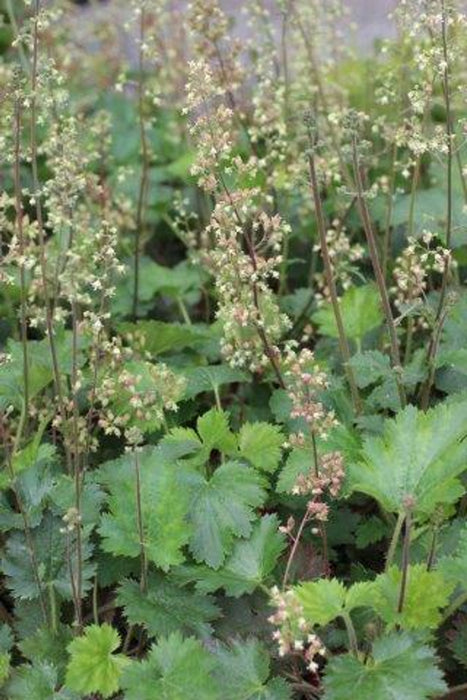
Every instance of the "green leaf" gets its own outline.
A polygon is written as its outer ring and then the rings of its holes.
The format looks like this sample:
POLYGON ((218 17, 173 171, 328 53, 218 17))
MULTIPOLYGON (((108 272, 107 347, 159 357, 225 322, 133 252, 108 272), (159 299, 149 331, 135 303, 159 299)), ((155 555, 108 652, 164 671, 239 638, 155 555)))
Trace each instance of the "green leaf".
POLYGON ((205 650, 199 641, 193 638, 184 638, 178 633, 173 633, 169 637, 161 639, 156 645, 152 646, 147 659, 140 662, 134 662, 126 669, 122 681, 126 700, 185 700, 220 700, 221 695, 212 674, 215 666, 215 658, 205 650))
POLYGON ((361 388, 365 388, 390 375, 392 371, 390 365, 389 357, 378 351, 371 350, 362 353, 358 353, 353 356, 349 363, 352 367, 357 385, 361 388))
POLYGON ((305 583, 295 587, 296 594, 299 601, 303 607, 304 614, 308 620, 315 624, 323 626, 342 614, 346 596, 346 590, 344 585, 336 579, 321 579, 319 580, 305 583))
POLYGON ((467 456, 467 442, 465 438, 467 431, 467 401, 441 405, 425 413, 410 405, 399 413, 395 419, 385 420, 383 436, 379 437, 369 437, 365 440, 359 463, 350 464, 348 468, 349 484, 352 490, 365 493, 375 498, 388 512, 404 512, 407 497, 414 503, 413 511, 416 517, 433 513, 437 505, 453 503, 463 494, 463 488, 456 477, 464 470, 467 456))
POLYGON ((143 593, 138 583, 133 580, 127 580, 122 583, 118 592, 117 603, 123 607, 128 623, 142 625, 147 629, 149 636, 167 636, 176 631, 189 634, 193 633, 204 638, 213 632, 209 622, 220 616, 220 611, 211 597, 192 592, 178 586, 166 576, 151 574, 148 579, 147 591, 143 593))
POLYGON ((31 636, 23 638, 19 646, 22 653, 25 657, 36 665, 52 663, 56 670, 59 682, 63 682, 68 658, 67 647, 73 637, 71 628, 61 624, 55 632, 49 627, 41 627, 31 636))
POLYGON ((183 370, 183 375, 187 382, 184 392, 184 399, 193 398, 201 393, 208 392, 217 392, 221 386, 234 383, 247 382, 250 376, 245 372, 241 370, 233 368, 228 365, 221 364, 212 366, 188 368, 183 370))
POLYGON ((287 457, 284 467, 281 469, 277 483, 276 489, 278 493, 292 493, 293 488, 299 476, 309 474, 313 467, 314 463, 314 457, 311 449, 303 448, 294 448, 287 457))
POLYGON ((11 679, 6 687, 8 700, 79 700, 80 696, 75 694, 71 689, 63 689, 60 691, 54 691, 58 684, 58 675, 57 670, 51 663, 41 662, 33 665, 24 664, 15 669, 11 679))
POLYGON ((218 646, 215 653, 217 662, 215 673, 220 686, 223 690, 222 700, 291 700, 291 691, 287 685, 282 679, 276 678, 269 680, 270 672, 269 656, 263 646, 253 639, 245 641, 235 641, 230 648, 225 646, 218 646))
POLYGON ((216 449, 226 454, 230 454, 236 450, 237 443, 235 435, 231 432, 228 417, 226 413, 215 408, 213 408, 202 416, 197 419, 197 430, 202 441, 205 452, 208 457, 211 450, 216 449))
POLYGON ((455 621, 452 629, 448 631, 449 639, 449 648, 457 662, 467 669, 467 618, 464 615, 455 621))
POLYGON ((347 590, 341 582, 335 579, 320 579, 316 581, 309 581, 294 587, 297 598, 303 607, 303 612, 306 618, 314 625, 324 626, 336 618, 349 613, 357 607, 369 607, 372 603, 372 597, 373 583, 367 581, 355 583, 347 590))
POLYGON ((192 473, 186 481, 192 497, 189 510, 192 533, 189 543, 190 549, 197 561, 202 561, 214 568, 219 568, 225 560, 225 556, 231 549, 234 537, 248 537, 251 532, 251 523, 255 516, 254 509, 262 504, 266 496, 263 479, 255 470, 235 462, 228 462, 221 465, 208 480, 198 473, 192 473))
POLYGON ((69 645, 70 658, 67 669, 66 678, 66 685, 71 689, 82 694, 100 693, 104 698, 108 698, 119 690, 121 673, 129 661, 123 654, 113 654, 120 645, 120 637, 116 630, 106 623, 100 626, 92 625, 85 628, 83 636, 74 639, 69 645))
POLYGON ((184 580, 195 581, 197 590, 204 593, 211 592, 223 587, 227 594, 237 597, 245 593, 252 593, 256 587, 262 584, 272 572, 280 555, 285 547, 285 538, 278 530, 279 523, 276 515, 266 515, 254 526, 252 534, 248 540, 237 540, 232 553, 228 558, 223 567, 216 571, 204 566, 182 568, 177 574, 184 580))
POLYGON ((274 472, 278 467, 281 456, 281 448, 284 440, 284 436, 279 427, 263 422, 247 423, 242 426, 239 436, 239 447, 241 456, 248 460, 254 467, 267 472, 274 472))
POLYGON ((425 700, 445 692, 447 688, 437 664, 437 659, 433 650, 405 633, 392 633, 374 641, 372 657, 365 661, 347 654, 333 657, 328 664, 324 681, 324 700, 348 700, 350 694, 359 700, 425 700))
MULTIPOLYGON (((373 284, 358 287, 354 286, 345 292, 340 301, 341 312, 346 336, 353 340, 362 340, 367 333, 381 324, 383 320, 383 316, 380 306, 379 294, 373 284)), ((326 304, 313 315, 313 321, 319 325, 320 334, 338 339, 338 333, 333 310, 331 304, 326 304)))
POLYGON ((0 652, 0 687, 4 684, 10 674, 10 665, 11 657, 8 652, 0 652))
POLYGON ((153 320, 146 320, 135 323, 124 322, 118 325, 119 332, 123 334, 132 334, 137 333, 143 336, 145 340, 144 346, 146 351, 155 356, 177 352, 189 348, 200 350, 209 339, 210 335, 209 327, 166 322, 153 320))
POLYGON ((147 448, 140 453, 128 454, 101 467, 97 477, 109 490, 108 506, 109 512, 102 515, 99 531, 103 539, 103 549, 115 555, 131 557, 140 557, 140 541, 138 524, 135 457, 138 461, 140 474, 140 491, 142 523, 145 548, 148 559, 164 570, 168 570, 171 566, 180 563, 185 559, 181 549, 189 541, 191 530, 187 520, 189 495, 182 479, 183 469, 164 459, 163 451, 159 448, 147 448))
MULTIPOLYGON (((16 597, 23 599, 34 599, 40 596, 35 570, 36 564, 43 595, 47 593, 48 587, 53 587, 57 593, 69 600, 72 596, 72 591, 68 558, 70 558, 72 567, 75 572, 78 564, 76 534, 71 532, 67 538, 63 532, 63 521, 47 512, 39 526, 31 530, 29 543, 23 531, 13 531, 8 538, 0 568, 7 577, 7 584, 16 597), (30 542, 34 551, 35 563, 31 559, 30 542)), ((88 534, 85 529, 82 538, 81 552, 83 587, 84 592, 90 588, 94 570, 94 564, 90 562, 91 548, 88 538, 88 534)))
POLYGON ((388 535, 388 527, 381 519, 376 516, 371 516, 362 520, 357 526, 355 534, 356 534, 356 544, 359 549, 364 549, 369 545, 378 542, 388 535))
POLYGON ((460 532, 456 546, 455 551, 452 555, 440 557, 437 566, 437 570, 441 572, 446 579, 455 586, 460 585, 467 591, 467 582, 466 578, 467 566, 467 524, 465 524, 460 532))
POLYGON ((437 367, 447 366, 451 369, 466 375, 467 373, 467 293, 464 292, 450 310, 444 323, 441 338, 439 352, 437 356, 437 367))
POLYGON ((441 621, 441 609, 447 605, 454 586, 448 582, 439 571, 427 571, 425 564, 416 564, 409 566, 403 608, 401 613, 397 612, 401 586, 402 572, 395 566, 391 567, 389 571, 378 576, 374 581, 372 593, 372 606, 378 614, 391 627, 399 626, 404 629, 415 629, 436 628, 441 621))

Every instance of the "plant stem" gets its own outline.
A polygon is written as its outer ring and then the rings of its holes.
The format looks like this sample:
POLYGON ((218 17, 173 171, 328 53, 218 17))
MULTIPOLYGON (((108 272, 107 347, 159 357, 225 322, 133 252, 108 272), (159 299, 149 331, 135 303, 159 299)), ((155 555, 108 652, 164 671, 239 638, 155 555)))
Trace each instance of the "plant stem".
POLYGON ((365 197, 358 156, 356 137, 354 135, 352 144, 353 164, 355 181, 357 190, 357 199, 360 216, 366 236, 372 265, 384 312, 390 341, 391 363, 396 372, 396 379, 401 403, 404 407, 406 403, 405 391, 398 374, 400 367, 400 358, 399 347, 395 325, 385 281, 379 260, 375 237, 368 208, 365 197))
POLYGON ((452 218, 452 175, 453 153, 453 135, 449 75, 448 39, 447 38, 447 17, 445 0, 441 0, 441 27, 444 67, 443 76, 443 90, 445 102, 446 114, 447 159, 447 175, 446 234, 446 246, 449 250, 451 246, 452 218))
POLYGON ((467 591, 464 591, 458 595, 445 611, 441 620, 438 627, 441 627, 467 600, 467 591))
MULTIPOLYGON (((35 0, 34 9, 34 21, 31 81, 30 129, 31 164, 32 170, 32 194, 35 202, 39 241, 41 279, 43 292, 46 317, 46 326, 52 362, 54 382, 60 416, 64 426, 66 419, 66 413, 55 341, 53 321, 53 313, 48 291, 47 263, 45 233, 38 170, 37 125, 37 84, 39 40, 38 29, 38 19, 40 8, 40 0, 35 0)), ((68 469, 71 472, 71 462, 69 452, 65 444, 65 450, 68 469)))
POLYGON ((357 638, 354 626, 349 613, 345 612, 340 615, 345 625, 348 637, 349 645, 349 649, 352 655, 356 657, 358 654, 358 647, 357 638))
POLYGON ((288 581, 291 566, 293 561, 301 538, 305 527, 309 519, 309 509, 307 508, 299 526, 292 548, 290 552, 282 582, 282 586, 283 590, 286 586, 288 581))
POLYGON ((136 498, 137 520, 138 531, 140 543, 141 570, 140 585, 141 592, 145 593, 147 589, 147 569, 148 567, 146 549, 144 539, 144 533, 142 509, 141 493, 140 470, 138 454, 135 448, 134 455, 134 462, 136 481, 136 498))
POLYGON ((433 567, 435 560, 437 542, 438 534, 438 528, 433 526, 432 536, 429 553, 428 554, 427 561, 426 565, 427 571, 430 571, 433 567))
POLYGON ((399 512, 396 523, 388 551, 386 559, 385 570, 387 572, 392 564, 394 559, 398 541, 400 536, 403 524, 406 516, 404 512, 399 512))
POLYGON ((402 574, 400 590, 397 610, 398 614, 402 613, 405 600, 410 559, 410 549, 411 527, 412 516, 410 510, 407 510, 405 521, 405 529, 402 556, 402 574))
MULTIPOLYGON (((19 266, 20 276, 20 317, 21 339, 23 358, 24 405, 24 420, 22 426, 27 431, 29 404, 29 369, 27 335, 27 310, 26 306, 27 296, 25 266, 25 244, 23 222, 24 211, 23 212, 20 170, 21 119, 21 105, 19 100, 15 100, 15 134, 14 157, 14 178, 15 200, 16 222, 18 233, 19 249, 21 258, 19 266)), ((18 446, 21 436, 21 431, 18 430, 17 440, 18 446)))
POLYGON ((148 185, 149 161, 149 151, 146 130, 146 126, 144 114, 144 52, 145 30, 145 10, 143 6, 140 17, 138 92, 138 113, 142 162, 140 182, 137 207, 134 258, 133 310, 132 311, 133 319, 136 320, 138 313, 139 288, 140 274, 140 253, 141 241, 144 225, 144 215, 146 196, 148 185))
POLYGON ((383 244, 383 250, 382 271, 385 280, 387 279, 388 269, 388 263, 390 255, 391 243, 392 219, 393 214, 396 176, 397 144, 394 143, 392 152, 391 167, 391 175, 388 196, 388 203, 386 216, 385 229, 383 244))
POLYGON ((340 351, 344 362, 344 367, 351 392, 354 409, 357 415, 361 412, 362 407, 361 400, 353 371, 350 362, 351 357, 350 350, 346 335, 341 312, 340 307, 329 250, 326 237, 326 229, 323 210, 320 196, 313 147, 312 143, 312 148, 308 158, 311 187, 315 208, 317 222, 317 226, 320 239, 321 251, 326 278, 326 282, 329 290, 334 314, 338 331, 340 351))

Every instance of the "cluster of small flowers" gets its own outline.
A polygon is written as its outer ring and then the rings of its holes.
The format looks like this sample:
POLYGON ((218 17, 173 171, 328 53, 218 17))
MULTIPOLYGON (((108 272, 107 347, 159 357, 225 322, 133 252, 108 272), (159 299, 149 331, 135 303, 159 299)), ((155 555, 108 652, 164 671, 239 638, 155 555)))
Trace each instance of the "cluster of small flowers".
POLYGON ((279 312, 276 301, 268 283, 278 277, 277 267, 282 260, 280 252, 282 237, 287 226, 278 215, 271 216, 263 211, 256 211, 251 201, 253 192, 249 190, 239 190, 232 193, 227 201, 223 198, 219 200, 213 212, 208 230, 215 243, 211 255, 219 306, 217 317, 222 321, 224 333, 222 352, 233 366, 248 367, 253 371, 265 366, 270 359, 265 355, 261 334, 266 332, 269 341, 275 345, 289 325, 288 316, 279 312))
POLYGON ((235 133, 234 112, 222 103, 214 104, 215 98, 225 97, 225 90, 216 86, 211 69, 203 59, 191 64, 191 79, 188 85, 187 108, 196 118, 191 130, 197 144, 197 160, 191 171, 199 177, 198 184, 217 198, 210 222, 200 238, 204 249, 201 257, 215 277, 218 300, 218 315, 223 327, 222 353, 233 366, 247 367, 254 371, 263 368, 270 360, 265 351, 265 337, 271 347, 270 351, 278 352, 275 346, 288 325, 287 317, 280 313, 269 285, 270 280, 278 279, 277 267, 283 262, 280 254, 283 238, 291 229, 278 215, 269 215, 260 205, 267 199, 259 188, 239 183, 253 181, 258 172, 257 158, 253 155, 245 161, 233 155, 235 133), (236 183, 232 190, 227 187, 225 176, 236 183))
POLYGON ((198 185, 209 192, 214 192, 219 185, 219 179, 223 169, 230 163, 232 157, 234 137, 233 118, 233 111, 222 102, 215 104, 216 98, 225 97, 225 91, 221 86, 216 86, 212 70, 203 58, 189 63, 189 80, 186 86, 187 93, 185 113, 191 112, 196 118, 189 130, 197 145, 197 157, 196 162, 191 169, 191 173, 198 178, 198 185))
POLYGON ((321 640, 312 630, 312 625, 305 619, 301 605, 292 589, 281 592, 276 585, 271 590, 271 602, 276 610, 267 620, 276 628, 272 635, 278 646, 278 654, 282 657, 288 654, 298 654, 303 657, 308 669, 314 673, 318 670, 318 664, 315 657, 326 655, 326 650, 321 640))
MULTIPOLYGON (((326 232, 326 237, 328 248, 336 283, 344 291, 350 288, 352 281, 352 274, 355 269, 354 264, 362 260, 365 254, 363 246, 357 243, 352 244, 345 228, 339 220, 334 220, 331 227, 326 232)), ((317 287, 316 298, 318 305, 330 300, 330 294, 324 273, 321 271, 315 274, 314 279, 317 287)), ((316 243, 312 249, 316 252, 320 252, 320 244, 316 243)))
MULTIPOLYGON (((193 51, 196 57, 204 57, 205 61, 211 66, 213 72, 212 76, 216 86, 228 92, 230 96, 231 106, 234 107, 233 93, 244 83, 245 69, 240 62, 240 55, 242 44, 240 40, 232 37, 229 32, 230 21, 220 6, 218 0, 194 0, 188 6, 190 27, 193 41, 193 51)), ((238 117, 243 116, 239 112, 238 117)))
MULTIPOLYGON (((320 456, 318 459, 318 469, 316 470, 315 465, 311 463, 309 472, 298 476, 292 489, 293 495, 303 495, 312 494, 314 498, 323 496, 326 490, 329 490, 330 495, 335 499, 339 494, 345 474, 344 469, 344 462, 342 454, 337 451, 333 451, 320 456)), ((318 520, 327 520, 327 505, 319 502, 315 501, 309 504, 310 508, 310 516, 318 520), (323 505, 326 510, 319 510, 323 505)))
MULTIPOLYGON (((292 403, 291 417, 302 419, 305 423, 310 435, 326 439, 330 429, 337 424, 334 413, 326 408, 320 399, 319 394, 328 387, 328 382, 326 373, 318 368, 312 351, 306 348, 297 353, 293 348, 287 351, 284 362, 287 391, 292 403)), ((301 432, 290 436, 290 442, 293 446, 304 447, 309 439, 301 432)))
POLYGON ((136 427, 142 431, 155 429, 165 422, 165 411, 176 411, 185 383, 183 378, 174 374, 163 362, 155 364, 135 358, 135 348, 123 345, 122 339, 115 337, 108 341, 101 340, 100 353, 105 355, 101 360, 101 370, 98 375, 95 394, 99 406, 98 426, 108 435, 121 436, 136 427))
POLYGON ((393 273, 395 284, 391 289, 397 308, 402 311, 407 305, 414 306, 421 306, 426 292, 430 273, 435 272, 443 275, 447 265, 452 268, 456 265, 449 250, 440 245, 433 245, 436 240, 436 235, 429 231, 424 231, 421 239, 409 238, 407 246, 396 260, 393 273))

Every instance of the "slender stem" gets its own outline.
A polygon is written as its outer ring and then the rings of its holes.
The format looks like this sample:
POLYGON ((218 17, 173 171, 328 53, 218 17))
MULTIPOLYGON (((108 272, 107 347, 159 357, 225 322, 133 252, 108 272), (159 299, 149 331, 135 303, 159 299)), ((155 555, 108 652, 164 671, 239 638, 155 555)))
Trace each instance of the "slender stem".
MULTIPOLYGON (((428 347, 426 363, 428 367, 428 376, 420 391, 420 405, 423 411, 428 408, 432 386, 433 386, 435 375, 435 361, 438 351, 441 338, 441 334, 449 309, 448 305, 445 303, 447 279, 447 271, 443 276, 443 282, 433 334, 428 347)), ((445 264, 449 268, 449 262, 445 264)))
POLYGON ((445 611, 439 625, 441 627, 467 600, 467 591, 464 591, 458 595, 449 606, 445 611))
POLYGON ((397 144, 394 143, 392 152, 391 167, 391 175, 388 196, 388 204, 386 216, 385 229, 383 245, 383 254, 382 269, 384 278, 387 279, 388 269, 388 263, 390 255, 391 241, 392 223, 396 177, 397 144))
POLYGON ((184 321, 187 325, 192 325, 192 323, 186 306, 182 298, 178 296, 177 299, 177 304, 179 308, 182 317, 184 321))
POLYGON ((294 542, 287 561, 285 572, 283 577, 282 586, 283 590, 286 587, 289 577, 291 566, 293 561, 305 527, 309 520, 309 508, 307 508, 299 526, 299 528, 295 537, 294 542))
POLYGON ((143 6, 140 16, 139 53, 138 103, 138 113, 142 161, 140 183, 137 207, 134 258, 133 311, 133 319, 137 318, 138 310, 140 271, 140 253, 141 241, 145 224, 144 217, 146 194, 148 186, 149 162, 149 152, 144 111, 144 52, 145 30, 145 10, 143 6))
POLYGON ((375 237, 367 204, 364 194, 364 190, 358 157, 356 137, 354 135, 352 147, 354 175, 357 191, 357 198, 359 211, 366 237, 373 269, 382 304, 388 330, 390 342, 391 362, 393 367, 396 371, 396 379, 400 398, 402 406, 405 406, 406 402, 405 392, 399 377, 398 372, 400 365, 400 355, 396 329, 390 303, 385 281, 379 260, 375 237))
POLYGON ((436 551, 438 536, 438 529, 435 525, 433 528, 431 541, 430 545, 430 549, 428 554, 426 567, 429 572, 433 567, 435 562, 436 551))
POLYGON ((446 244, 447 248, 451 248, 452 216, 452 176, 453 154, 453 136, 449 74, 450 70, 449 65, 447 27, 447 17, 445 0, 441 0, 441 28, 444 66, 443 77, 443 90, 445 102, 446 114, 447 159, 447 201, 446 205, 447 209, 446 214, 446 244))
POLYGON ((52 630, 55 635, 58 627, 57 620, 57 608, 56 597, 53 582, 48 582, 49 602, 51 623, 52 630))
POLYGON ((344 622, 346 629, 348 637, 349 645, 349 650, 353 656, 358 656, 358 645, 356 632, 352 621, 349 612, 342 612, 341 617, 344 622))
MULTIPOLYGON (((23 427, 27 431, 28 416, 29 408, 29 369, 27 335, 27 307, 26 309, 27 295, 25 265, 25 243, 23 222, 24 214, 22 202, 22 195, 20 171, 20 160, 21 156, 20 152, 21 136, 21 104, 19 100, 15 101, 15 127, 14 164, 14 177, 16 224, 18 233, 19 249, 21 258, 19 263, 20 279, 20 316, 21 338, 23 361, 24 405, 25 414, 23 427)), ((18 431, 17 441, 18 443, 21 436, 21 431, 18 431)))
POLYGON ((387 572, 391 566, 393 562, 396 550, 397 545, 405 518, 406 517, 404 512, 400 512, 398 515, 394 531, 391 540, 386 559, 385 570, 387 572))
POLYGON ((98 585, 98 579, 96 574, 94 578, 92 598, 92 611, 94 624, 99 625, 99 618, 98 595, 99 590, 98 585))
MULTIPOLYGON (((54 382, 60 416, 64 425, 66 418, 66 413, 55 341, 53 321, 53 313, 48 290, 47 267, 45 234, 38 169, 37 126, 37 82, 39 43, 38 20, 40 8, 40 0, 35 0, 33 26, 33 42, 31 80, 30 129, 31 162, 32 170, 32 194, 35 201, 37 223, 38 227, 40 267, 46 317, 46 326, 52 362, 54 382)), ((70 471, 71 466, 69 452, 65 446, 67 462, 70 471)))
POLYGON ((326 237, 326 228, 317 177, 314 153, 312 148, 308 157, 311 188, 314 202, 322 256, 327 285, 329 290, 332 305, 338 331, 340 351, 344 362, 344 367, 351 392, 355 413, 360 414, 362 407, 361 400, 353 371, 350 362, 351 357, 350 350, 346 335, 336 288, 333 269, 326 237))
POLYGON ((148 566, 146 548, 145 546, 142 507, 140 469, 137 447, 134 452, 134 462, 136 481, 136 498, 137 522, 140 545, 141 568, 140 587, 142 592, 145 593, 147 589, 147 570, 148 566))
POLYGON ((397 610, 398 614, 402 613, 404 605, 406 592, 410 559, 411 520, 412 521, 411 511, 407 510, 405 521, 405 529, 402 556, 402 574, 400 590, 397 610))

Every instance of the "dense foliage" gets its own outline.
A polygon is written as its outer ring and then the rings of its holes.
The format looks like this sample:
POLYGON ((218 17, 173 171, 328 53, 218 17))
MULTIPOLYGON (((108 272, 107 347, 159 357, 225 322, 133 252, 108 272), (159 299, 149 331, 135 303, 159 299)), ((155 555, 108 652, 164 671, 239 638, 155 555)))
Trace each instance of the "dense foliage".
POLYGON ((451 0, 400 0, 393 16, 398 38, 378 43, 368 58, 352 52, 348 15, 340 0, 247 0, 237 27, 215 0, 195 0, 185 9, 169 0, 117 0, 85 10, 61 0, 3 0, 0 30, 1 149, 0 384, 0 505, 1 557, 0 696, 10 700, 121 698, 128 700, 280 700, 321 697, 326 700, 418 700, 467 695, 467 543, 465 479, 467 460, 467 239, 466 77, 467 18, 451 0))

